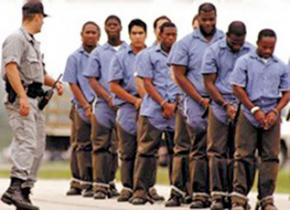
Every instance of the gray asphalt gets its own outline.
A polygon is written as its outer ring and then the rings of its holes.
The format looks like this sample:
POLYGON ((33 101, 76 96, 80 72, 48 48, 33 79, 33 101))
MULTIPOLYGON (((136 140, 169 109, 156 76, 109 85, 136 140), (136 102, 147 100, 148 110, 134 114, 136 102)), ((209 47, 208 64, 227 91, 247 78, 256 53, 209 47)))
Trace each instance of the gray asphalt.
MULTIPOLYGON (((163 203, 155 203, 154 205, 148 204, 144 206, 133 206, 127 203, 120 203, 115 200, 117 199, 101 200, 95 200, 91 198, 83 198, 79 196, 69 197, 65 196, 65 192, 69 189, 69 180, 41 180, 37 182, 37 183, 33 191, 32 199, 35 204, 39 206, 41 210, 140 210, 163 210, 165 209, 188 210, 189 206, 185 205, 181 207, 177 208, 165 208, 163 203)), ((274 194, 275 202, 279 210, 290 210, 290 202, 287 194, 274 194)), ((168 186, 157 186, 158 192, 168 198, 170 189, 168 186)), ((9 183, 9 179, 0 179, 0 196, 5 191, 9 183)), ((256 193, 250 193, 249 197, 250 199, 250 203, 253 210, 255 205, 256 199, 256 193)), ((15 207, 6 205, 0 201, 0 210, 10 210, 15 209, 15 207)), ((120 189, 122 187, 119 185, 116 186, 120 189)))

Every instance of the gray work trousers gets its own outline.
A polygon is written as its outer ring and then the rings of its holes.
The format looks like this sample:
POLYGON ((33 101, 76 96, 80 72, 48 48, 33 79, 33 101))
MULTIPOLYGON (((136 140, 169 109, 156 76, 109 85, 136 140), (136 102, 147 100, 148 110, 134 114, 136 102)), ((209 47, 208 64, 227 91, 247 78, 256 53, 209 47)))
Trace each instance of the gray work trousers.
POLYGON ((28 116, 21 116, 19 113, 19 100, 18 97, 13 104, 9 103, 5 103, 8 116, 8 121, 13 133, 13 139, 11 145, 11 158, 12 162, 11 177, 19 178, 25 181, 21 187, 32 187, 36 181, 37 173, 44 153, 45 147, 45 119, 44 115, 42 111, 38 109, 38 103, 37 99, 29 98, 30 111, 28 116))

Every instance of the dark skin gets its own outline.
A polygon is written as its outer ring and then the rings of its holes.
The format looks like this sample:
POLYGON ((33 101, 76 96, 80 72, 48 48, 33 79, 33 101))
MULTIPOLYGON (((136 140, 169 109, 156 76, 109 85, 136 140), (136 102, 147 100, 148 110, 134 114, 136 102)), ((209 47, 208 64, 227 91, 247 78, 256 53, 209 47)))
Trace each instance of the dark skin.
MULTIPOLYGON (((89 24, 85 26, 83 31, 81 33, 82 44, 85 51, 89 53, 95 48, 99 39, 100 35, 98 29, 95 25, 91 24, 89 24)), ((76 99, 84 110, 85 110, 85 114, 87 118, 90 118, 92 111, 91 106, 85 97, 84 94, 80 88, 78 84, 72 83, 70 83, 70 87, 72 92, 76 99)))
MULTIPOLYGON (((276 42, 276 38, 272 37, 262 37, 261 39, 257 41, 257 54, 262 58, 266 59, 270 58, 273 54, 276 42)), ((254 113, 255 120, 256 119, 265 130, 270 129, 279 119, 279 114, 275 113, 276 112, 272 110, 267 113, 266 113, 261 110, 259 110, 254 113)), ((253 104, 244 88, 236 85, 233 86, 234 93, 245 107, 250 110, 254 107, 255 107, 255 104, 253 104)), ((275 108, 276 109, 278 113, 280 113, 282 109, 286 106, 290 98, 290 91, 284 91, 281 98, 277 104, 275 108)))
MULTIPOLYGON (((215 84, 217 77, 217 73, 210 73, 212 74, 207 74, 203 75, 205 87, 213 100, 220 105, 223 106, 226 111, 229 118, 229 119, 234 120, 235 117, 237 112, 237 108, 233 105, 229 103, 227 103, 218 89, 215 84)), ((243 45, 245 40, 245 36, 237 36, 233 34, 228 34, 226 38, 228 47, 230 48, 233 53, 238 53, 241 48, 243 45)))
MULTIPOLYGON (((113 46, 118 46, 122 44, 122 42, 120 38, 120 36, 122 28, 121 24, 114 18, 112 18, 108 20, 105 25, 105 30, 108 37, 108 43, 113 46)), ((113 106, 112 98, 109 93, 106 90, 95 77, 90 77, 89 80, 90 85, 97 95, 99 97, 103 98, 111 108, 115 109, 114 104, 113 106)))
MULTIPOLYGON (((176 103, 173 103, 165 102, 165 100, 158 91, 155 87, 152 82, 152 78, 144 78, 144 86, 147 93, 161 106, 163 111, 162 113, 163 117, 168 119, 174 116, 176 108, 176 103)), ((160 33, 160 38, 161 42, 160 42, 162 50, 168 53, 169 53, 172 46, 176 40, 177 35, 177 31, 175 27, 165 27, 163 32, 160 33)))
POLYGON ((201 11, 198 16, 198 21, 200 30, 204 37, 209 41, 211 40, 216 30, 216 12, 212 10, 213 11, 207 12, 201 11))
MULTIPOLYGON (((131 94, 126 90, 122 87, 121 82, 120 80, 110 81, 110 87, 111 91, 123 100, 134 105, 137 110, 141 107, 142 99, 131 94)), ((145 48, 145 44, 146 34, 145 30, 142 27, 138 26, 133 26, 129 34, 131 42, 131 47, 134 54, 136 54, 145 48)))
MULTIPOLYGON (((195 87, 186 76, 187 72, 186 66, 178 65, 172 65, 172 69, 173 71, 174 77, 177 83, 185 93, 198 103, 202 105, 206 109, 209 105, 209 99, 205 98, 202 97, 196 89, 195 87)), ((215 11, 206 12, 202 11, 201 10, 198 17, 199 27, 204 37, 210 42, 216 30, 216 15, 215 11)))

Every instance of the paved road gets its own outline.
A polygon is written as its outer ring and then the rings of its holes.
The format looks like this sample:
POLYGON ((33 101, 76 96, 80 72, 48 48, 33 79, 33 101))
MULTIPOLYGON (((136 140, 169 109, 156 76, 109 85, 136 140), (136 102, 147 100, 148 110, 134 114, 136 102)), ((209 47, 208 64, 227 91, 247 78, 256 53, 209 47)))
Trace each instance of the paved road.
MULTIPOLYGON (((174 208, 165 208, 163 203, 158 203, 153 205, 147 204, 144 206, 133 206, 127 203, 118 203, 116 199, 104 200, 96 200, 89 198, 83 198, 79 196, 75 197, 68 197, 64 195, 69 186, 69 180, 40 180, 36 185, 32 197, 34 203, 39 206, 41 210, 140 210, 157 210, 172 209, 174 208)), ((290 210, 290 202, 288 199, 288 195, 284 194, 276 194, 275 197, 276 203, 279 210, 290 210)), ((0 195, 6 189, 9 183, 8 179, 0 179, 0 195)), ((165 186, 157 186, 158 191, 167 198, 169 194, 169 187, 165 186)), ((16 209, 12 206, 9 206, 4 204, 0 200, 0 210, 9 210, 16 209)), ((252 207, 254 207, 256 195, 255 193, 250 193, 250 202, 252 207)), ((173 210, 188 210, 190 206, 182 206, 173 210)), ((116 186, 120 189, 120 185, 116 186)))

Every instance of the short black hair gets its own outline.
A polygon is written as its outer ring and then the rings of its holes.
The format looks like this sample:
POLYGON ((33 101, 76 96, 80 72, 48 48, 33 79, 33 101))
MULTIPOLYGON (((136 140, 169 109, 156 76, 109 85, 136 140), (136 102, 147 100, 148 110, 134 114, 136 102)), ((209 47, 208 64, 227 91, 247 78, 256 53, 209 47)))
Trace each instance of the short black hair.
POLYGON ((170 22, 167 22, 163 23, 160 27, 160 33, 163 33, 165 28, 167 27, 171 27, 176 28, 176 25, 174 23, 170 22))
POLYGON ((275 39, 277 38, 276 34, 274 30, 270 29, 266 28, 268 29, 263 29, 259 32, 258 37, 258 41, 259 41, 264 37, 274 37, 275 39))
POLYGON ((201 4, 198 9, 198 14, 200 14, 202 12, 209 12, 214 11, 216 14, 216 8, 214 4, 207 2, 202 4, 201 4))
POLYGON ((114 19, 117 20, 120 25, 121 25, 121 20, 118 16, 114 15, 110 15, 106 18, 105 22, 105 26, 110 19, 114 19))
POLYGON ((147 32, 147 26, 145 22, 140 19, 132 19, 128 26, 129 35, 130 34, 133 27, 134 26, 138 26, 143 28, 146 34, 147 32))
POLYGON ((88 21, 83 24, 81 32, 83 32, 84 31, 86 26, 89 25, 94 25, 97 29, 97 30, 100 34, 100 28, 98 24, 93 21, 88 21))
POLYGON ((171 22, 171 19, 168 17, 164 15, 157 17, 154 21, 153 25, 154 31, 156 29, 158 21, 164 19, 169 21, 167 22, 171 22))
POLYGON ((233 34, 237 36, 245 36, 247 32, 246 29, 246 25, 241 21, 233 21, 233 23, 232 21, 228 27, 227 35, 233 34))

